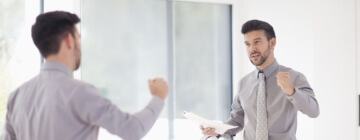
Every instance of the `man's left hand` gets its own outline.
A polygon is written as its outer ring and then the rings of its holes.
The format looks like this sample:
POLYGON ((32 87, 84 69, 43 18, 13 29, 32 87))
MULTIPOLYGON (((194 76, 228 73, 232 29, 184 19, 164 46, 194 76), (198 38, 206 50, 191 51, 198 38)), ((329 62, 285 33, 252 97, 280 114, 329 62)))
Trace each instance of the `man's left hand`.
POLYGON ((290 73, 288 72, 278 72, 276 76, 277 78, 277 85, 280 86, 280 87, 284 92, 290 96, 291 96, 295 93, 295 89, 294 86, 291 81, 290 73))

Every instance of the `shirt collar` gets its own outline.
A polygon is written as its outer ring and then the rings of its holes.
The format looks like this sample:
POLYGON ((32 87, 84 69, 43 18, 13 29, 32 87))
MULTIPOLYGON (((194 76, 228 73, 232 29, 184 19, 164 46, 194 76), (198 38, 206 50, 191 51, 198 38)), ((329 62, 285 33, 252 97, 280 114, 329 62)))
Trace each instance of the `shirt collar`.
MULTIPOLYGON (((262 70, 265 76, 265 78, 268 78, 279 66, 278 62, 275 60, 274 61, 274 62, 263 70, 262 70)), ((258 69, 256 69, 256 75, 258 79, 258 73, 261 71, 258 69)))
POLYGON ((41 71, 58 71, 63 73, 67 75, 68 76, 73 77, 73 74, 68 67, 67 67, 63 64, 62 63, 54 62, 46 61, 42 66, 41 71))

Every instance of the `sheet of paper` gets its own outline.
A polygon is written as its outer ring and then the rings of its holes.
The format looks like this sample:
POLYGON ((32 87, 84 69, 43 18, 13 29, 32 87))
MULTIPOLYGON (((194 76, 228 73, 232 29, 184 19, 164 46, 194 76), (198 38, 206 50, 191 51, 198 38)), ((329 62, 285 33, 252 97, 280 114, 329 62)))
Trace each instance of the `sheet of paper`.
POLYGON ((227 130, 232 129, 237 127, 238 126, 234 126, 217 121, 208 120, 197 115, 193 113, 184 111, 182 114, 184 116, 188 119, 193 121, 198 124, 201 125, 206 128, 206 127, 210 127, 215 128, 215 133, 221 134, 221 135, 225 133, 227 130))

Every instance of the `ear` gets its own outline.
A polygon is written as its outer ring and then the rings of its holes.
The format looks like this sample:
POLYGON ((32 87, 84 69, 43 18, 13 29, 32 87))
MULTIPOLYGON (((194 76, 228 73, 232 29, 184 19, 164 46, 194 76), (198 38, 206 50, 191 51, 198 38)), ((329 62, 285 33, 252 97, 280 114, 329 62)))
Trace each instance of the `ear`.
POLYGON ((276 42, 276 38, 272 38, 271 40, 270 38, 270 46, 271 48, 275 48, 276 42))
POLYGON ((71 49, 75 46, 73 46, 73 41, 74 41, 71 34, 69 33, 64 37, 63 42, 64 42, 67 49, 71 49))

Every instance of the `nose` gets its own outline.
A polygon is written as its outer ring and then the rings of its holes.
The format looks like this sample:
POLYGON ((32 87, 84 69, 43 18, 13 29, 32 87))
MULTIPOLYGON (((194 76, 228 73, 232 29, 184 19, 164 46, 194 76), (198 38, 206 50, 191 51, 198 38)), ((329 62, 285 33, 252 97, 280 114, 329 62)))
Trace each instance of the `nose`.
POLYGON ((248 48, 249 50, 249 52, 253 52, 257 51, 257 47, 254 45, 250 44, 248 48))

